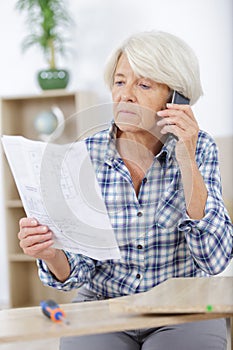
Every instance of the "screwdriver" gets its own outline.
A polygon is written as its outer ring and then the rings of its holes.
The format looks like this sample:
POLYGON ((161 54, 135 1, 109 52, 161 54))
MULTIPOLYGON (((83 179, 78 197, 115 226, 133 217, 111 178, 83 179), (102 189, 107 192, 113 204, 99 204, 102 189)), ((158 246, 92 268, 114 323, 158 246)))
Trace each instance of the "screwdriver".
POLYGON ((46 316, 54 322, 58 323, 60 322, 64 322, 65 324, 69 324, 69 321, 64 317, 66 317, 65 313, 57 303, 53 300, 45 300, 47 301, 42 301, 41 300, 40 305, 45 316, 46 316))

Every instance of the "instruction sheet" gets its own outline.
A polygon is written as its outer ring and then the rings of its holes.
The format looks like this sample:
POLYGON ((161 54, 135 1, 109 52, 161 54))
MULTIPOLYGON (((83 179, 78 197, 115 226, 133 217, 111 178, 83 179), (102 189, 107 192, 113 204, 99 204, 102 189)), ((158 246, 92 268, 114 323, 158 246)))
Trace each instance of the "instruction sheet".
POLYGON ((3 147, 22 201, 23 206, 28 217, 36 218, 40 224, 48 226, 54 235, 54 247, 76 253, 85 255, 97 260, 120 259, 120 251, 110 221, 96 176, 84 141, 61 145, 30 140, 20 136, 11 136, 3 135, 2 140, 3 147))

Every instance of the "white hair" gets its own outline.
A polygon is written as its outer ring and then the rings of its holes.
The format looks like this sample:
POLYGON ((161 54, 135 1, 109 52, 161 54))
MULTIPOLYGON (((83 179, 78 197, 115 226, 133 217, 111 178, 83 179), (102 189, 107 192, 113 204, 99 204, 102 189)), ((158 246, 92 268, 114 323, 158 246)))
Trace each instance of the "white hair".
POLYGON ((151 31, 147 32, 143 32, 133 35, 126 40, 116 49, 111 54, 106 64, 104 73, 105 81, 110 89, 113 87, 114 75, 117 64, 120 57, 123 53, 126 55, 131 67, 136 75, 151 79, 158 83, 166 84, 171 90, 175 90, 190 99, 190 104, 194 104, 203 93, 200 80, 199 64, 196 56, 193 50, 181 39, 169 33, 158 31, 151 31))

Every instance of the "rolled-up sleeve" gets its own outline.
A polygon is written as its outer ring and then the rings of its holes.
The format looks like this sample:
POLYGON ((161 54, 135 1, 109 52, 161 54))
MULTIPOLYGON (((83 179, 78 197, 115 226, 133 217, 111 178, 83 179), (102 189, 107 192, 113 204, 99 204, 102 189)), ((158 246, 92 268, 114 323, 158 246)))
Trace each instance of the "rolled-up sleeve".
POLYGON ((37 260, 38 270, 39 277, 44 285, 50 286, 64 291, 69 291, 72 289, 79 288, 83 284, 90 281, 95 272, 95 260, 87 257, 80 254, 76 254, 64 251, 67 257, 70 267, 70 276, 66 281, 62 282, 58 281, 54 275, 50 272, 45 262, 39 259, 37 260))
POLYGON ((233 256, 233 233, 231 220, 224 205, 222 197, 221 181, 218 160, 218 153, 217 146, 211 138, 205 140, 205 145, 203 145, 204 141, 200 137, 199 148, 196 153, 200 155, 197 161, 199 164, 199 169, 204 179, 207 188, 208 194, 205 210, 205 216, 200 220, 193 220, 186 214, 180 223, 178 229, 184 232, 188 244, 192 255, 195 261, 201 269, 209 274, 217 274, 223 271, 227 266, 233 256))

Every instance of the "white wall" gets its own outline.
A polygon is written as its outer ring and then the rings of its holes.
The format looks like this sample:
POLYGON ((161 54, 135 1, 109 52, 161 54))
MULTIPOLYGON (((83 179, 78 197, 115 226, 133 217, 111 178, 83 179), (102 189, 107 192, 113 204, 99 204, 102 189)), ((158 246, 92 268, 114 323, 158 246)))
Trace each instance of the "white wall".
MULTIPOLYGON (((200 61, 201 73, 204 91, 204 95, 195 107, 196 115, 201 127, 216 136, 228 135, 232 133, 233 125, 232 111, 233 69, 232 65, 233 57, 232 22, 233 4, 232 0, 147 0, 142 2, 138 0, 67 0, 69 8, 73 15, 76 25, 71 34, 73 51, 71 55, 65 59, 60 60, 60 64, 69 67, 72 73, 71 83, 68 89, 85 88, 95 90, 101 95, 101 99, 106 101, 109 97, 104 85, 102 77, 104 62, 111 49, 124 38, 135 31, 158 29, 172 32, 186 40, 194 49, 200 61)), ((39 92, 35 77, 37 70, 45 67, 45 63, 40 52, 34 47, 22 55, 20 44, 26 32, 23 15, 17 13, 14 9, 15 0, 1 1, 0 8, 0 41, 1 45, 0 66, 0 95, 6 95, 39 92)))
MULTIPOLYGON (((105 60, 111 49, 125 37, 136 31, 156 29, 168 31, 181 37, 193 47, 200 61, 201 74, 204 91, 204 95, 194 107, 195 113, 201 127, 214 136, 232 135, 233 125, 232 111, 233 71, 232 63, 233 59, 232 21, 233 5, 232 0, 147 0, 143 1, 137 0, 69 0, 68 4, 77 25, 71 33, 74 51, 70 57, 60 60, 60 64, 69 67, 72 77, 69 89, 85 88, 98 92, 101 101, 105 102, 109 100, 109 94, 103 85, 102 74, 105 60)), ((45 63, 39 51, 32 48, 24 54, 21 53, 20 44, 25 34, 24 18, 14 10, 15 0, 8 0, 0 2, 0 42, 1 46, 0 63, 0 96, 37 93, 40 91, 36 83, 35 75, 38 70, 45 67, 45 63)), ((1 243, 0 247, 1 284, 0 289, 0 301, 6 297, 6 274, 4 270, 5 254, 5 248, 1 243)), ((4 235, 3 226, 0 231, 0 238, 2 244, 4 235)), ((2 203, 0 203, 0 223, 2 223, 2 203)))

